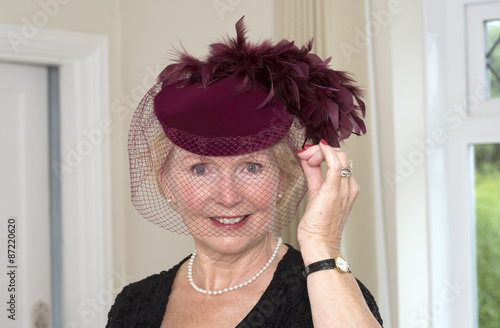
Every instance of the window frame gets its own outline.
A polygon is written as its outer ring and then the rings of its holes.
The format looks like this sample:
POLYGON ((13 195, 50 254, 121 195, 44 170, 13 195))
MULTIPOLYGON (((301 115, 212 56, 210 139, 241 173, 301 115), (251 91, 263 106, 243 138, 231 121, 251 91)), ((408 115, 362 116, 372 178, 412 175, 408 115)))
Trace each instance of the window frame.
POLYGON ((462 1, 443 1, 439 11, 433 10, 435 5, 429 5, 426 13, 428 17, 427 30, 427 52, 428 136, 437 129, 445 130, 446 142, 439 145, 436 153, 428 158, 429 176, 429 227, 431 296, 429 314, 429 327, 453 327, 460 326, 477 327, 477 298, 475 242, 473 159, 471 144, 500 143, 500 134, 497 129, 500 124, 500 109, 500 99, 485 99, 486 93, 484 79, 486 75, 484 56, 484 24, 477 24, 485 19, 500 18, 500 1, 460 0, 462 1), (438 66, 439 73, 434 72, 438 66))

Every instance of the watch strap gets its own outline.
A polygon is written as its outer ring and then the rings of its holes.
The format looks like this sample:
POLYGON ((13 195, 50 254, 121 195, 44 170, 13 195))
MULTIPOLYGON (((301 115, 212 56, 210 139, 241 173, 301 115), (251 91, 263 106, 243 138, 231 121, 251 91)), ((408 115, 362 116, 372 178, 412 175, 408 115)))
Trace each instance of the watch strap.
POLYGON ((336 265, 334 259, 325 259, 327 260, 323 260, 316 262, 312 263, 305 268, 305 275, 306 277, 310 274, 317 271, 331 269, 335 269, 336 265))
MULTIPOLYGON (((347 264, 347 271, 344 271, 338 268, 336 264, 336 260, 334 259, 325 259, 327 260, 323 260, 312 263, 306 267, 304 273, 305 277, 314 272, 322 270, 335 269, 343 273, 348 272, 352 272, 347 264)), ((341 259, 345 261, 343 258, 341 259)))

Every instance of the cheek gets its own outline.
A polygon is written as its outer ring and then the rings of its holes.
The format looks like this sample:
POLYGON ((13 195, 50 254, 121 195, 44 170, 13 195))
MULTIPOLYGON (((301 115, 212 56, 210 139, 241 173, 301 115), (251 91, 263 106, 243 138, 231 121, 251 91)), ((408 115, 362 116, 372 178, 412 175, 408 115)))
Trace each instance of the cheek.
POLYGON ((186 179, 175 179, 178 181, 175 181, 174 196, 181 211, 194 212, 198 210, 203 208, 205 204, 209 201, 213 194, 214 193, 213 186, 206 184, 198 183, 188 178, 186 179))
POLYGON ((254 183, 249 184, 243 188, 240 189, 246 201, 252 204, 256 207, 262 209, 273 207, 275 206, 278 193, 278 184, 277 179, 273 178, 268 179, 264 179, 254 183))

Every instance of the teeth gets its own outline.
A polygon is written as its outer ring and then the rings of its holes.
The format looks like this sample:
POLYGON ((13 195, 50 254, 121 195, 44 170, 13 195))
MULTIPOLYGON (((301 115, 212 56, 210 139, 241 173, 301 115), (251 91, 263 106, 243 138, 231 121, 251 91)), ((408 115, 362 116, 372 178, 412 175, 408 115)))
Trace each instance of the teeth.
POLYGON ((216 221, 223 224, 235 224, 240 222, 247 216, 241 216, 243 217, 233 218, 212 218, 216 221))

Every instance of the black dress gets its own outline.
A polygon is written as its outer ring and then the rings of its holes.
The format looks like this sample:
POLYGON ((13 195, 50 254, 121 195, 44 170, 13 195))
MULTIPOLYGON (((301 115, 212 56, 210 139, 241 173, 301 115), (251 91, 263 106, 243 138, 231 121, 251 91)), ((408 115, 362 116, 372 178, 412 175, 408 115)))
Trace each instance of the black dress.
MULTIPOLYGON (((290 247, 279 264, 270 284, 256 305, 236 328, 261 327, 305 328, 313 326, 306 282, 303 272, 304 266, 300 252, 290 247)), ((125 287, 117 297, 108 315, 108 323, 106 327, 113 328, 124 328, 129 327, 142 328, 149 327, 159 328, 163 319, 171 289, 178 269, 189 257, 185 259, 171 269, 149 277, 125 287)), ((376 302, 370 292, 362 283, 358 281, 359 286, 366 301, 375 318, 383 325, 376 302)))

